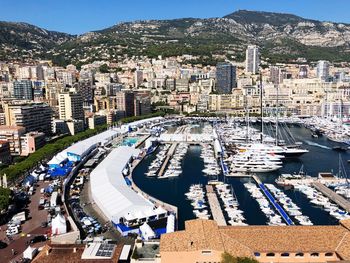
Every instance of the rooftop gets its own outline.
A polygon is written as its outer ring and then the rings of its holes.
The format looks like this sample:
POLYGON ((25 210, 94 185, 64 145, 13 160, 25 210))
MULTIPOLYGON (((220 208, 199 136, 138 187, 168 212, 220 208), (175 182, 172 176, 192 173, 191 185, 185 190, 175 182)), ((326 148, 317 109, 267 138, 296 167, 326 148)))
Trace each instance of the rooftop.
POLYGON ((137 156, 140 152, 140 150, 126 146, 120 146, 112 151, 90 174, 90 180, 92 196, 95 202, 109 219, 112 220, 113 218, 117 219, 123 216, 127 216, 132 218, 142 216, 140 217, 145 217, 147 213, 154 212, 153 209, 154 205, 140 195, 133 191, 126 183, 122 172, 125 167, 132 156, 137 156))
POLYGON ((92 146, 102 142, 102 144, 107 141, 108 141, 109 138, 116 136, 119 132, 112 130, 107 130, 103 132, 84 140, 78 142, 69 147, 64 152, 76 154, 77 155, 81 155, 92 146))
POLYGON ((0 131, 18 131, 25 130, 25 128, 21 126, 14 126, 0 125, 0 131))
POLYGON ((228 251, 237 256, 253 256, 255 252, 318 252, 336 252, 345 260, 350 260, 350 220, 341 221, 341 225, 331 226, 225 226, 221 227, 211 220, 192 220, 185 223, 186 230, 173 233, 167 234, 161 236, 161 252, 178 251, 192 251, 208 249, 222 251, 228 251))
POLYGON ((116 245, 113 251, 113 254, 111 258, 100 258, 96 260, 92 259, 82 259, 82 256, 85 250, 88 249, 85 245, 66 245, 50 244, 45 246, 42 250, 35 258, 32 262, 35 263, 68 263, 75 262, 73 263, 86 262, 99 262, 103 263, 112 262, 118 262, 118 261, 123 245, 121 244, 116 245))
POLYGON ((144 242, 144 243, 141 248, 137 248, 137 253, 141 259, 145 259, 156 258, 159 253, 160 247, 158 246, 160 245, 155 242, 144 242))

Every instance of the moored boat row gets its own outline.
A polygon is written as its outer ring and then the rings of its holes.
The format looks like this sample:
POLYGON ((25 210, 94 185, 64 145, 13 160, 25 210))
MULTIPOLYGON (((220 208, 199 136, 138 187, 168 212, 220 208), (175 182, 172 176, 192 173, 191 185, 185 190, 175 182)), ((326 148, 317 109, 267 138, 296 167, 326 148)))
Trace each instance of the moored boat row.
POLYGON ((189 192, 185 193, 186 198, 191 201, 191 204, 193 208, 193 212, 196 217, 202 219, 208 219, 210 218, 210 214, 208 210, 207 203, 205 199, 205 192, 203 189, 203 185, 199 184, 190 185, 189 192))
POLYGON ((247 225, 245 222, 244 212, 243 211, 239 209, 239 203, 234 193, 231 185, 227 184, 216 184, 215 187, 217 194, 223 205, 224 211, 226 212, 228 219, 229 217, 228 223, 231 225, 247 225))
POLYGON ((284 209, 288 214, 296 219, 300 225, 314 225, 311 221, 308 216, 302 214, 300 207, 299 207, 282 191, 276 187, 272 184, 265 184, 265 185, 283 207, 284 209))
POLYGON ((264 213, 268 220, 267 224, 270 225, 276 226, 276 225, 280 226, 281 225, 287 225, 283 222, 282 221, 282 217, 276 213, 271 205, 259 188, 254 184, 252 183, 245 183, 244 185, 250 194, 258 203, 261 211, 264 213))

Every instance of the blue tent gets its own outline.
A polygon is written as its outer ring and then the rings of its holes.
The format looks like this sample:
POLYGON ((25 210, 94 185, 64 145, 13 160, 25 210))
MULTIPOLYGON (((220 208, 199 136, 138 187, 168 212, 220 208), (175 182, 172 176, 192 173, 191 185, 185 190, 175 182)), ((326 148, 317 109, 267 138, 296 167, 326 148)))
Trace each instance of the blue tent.
POLYGON ((51 194, 54 190, 52 186, 49 186, 45 188, 44 191, 45 192, 51 194))
POLYGON ((23 181, 23 185, 31 186, 36 182, 36 178, 34 176, 30 175, 28 175, 23 181))

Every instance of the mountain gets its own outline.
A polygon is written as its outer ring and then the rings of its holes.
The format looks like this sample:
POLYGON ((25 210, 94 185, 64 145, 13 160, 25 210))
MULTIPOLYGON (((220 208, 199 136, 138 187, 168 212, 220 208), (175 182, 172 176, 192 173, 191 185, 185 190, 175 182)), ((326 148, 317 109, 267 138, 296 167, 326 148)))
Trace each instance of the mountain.
POLYGON ((7 55, 14 59, 23 57, 30 57, 34 54, 40 54, 49 50, 67 41, 72 40, 74 36, 64 33, 57 32, 53 31, 49 31, 26 23, 20 22, 20 23, 0 21, 0 55, 7 55))
POLYGON ((283 61, 303 57, 311 61, 322 59, 334 61, 350 61, 350 24, 316 21, 289 14, 241 10, 220 18, 212 18, 206 19, 188 18, 168 20, 155 20, 124 22, 102 30, 91 32, 78 36, 49 31, 23 23, 0 22, 0 44, 2 48, 0 52, 0 58, 6 59, 19 58, 18 52, 26 53, 25 57, 53 59, 58 64, 74 63, 78 64, 96 60, 115 60, 118 55, 146 55, 152 57, 160 55, 167 56, 187 54, 197 55, 201 58, 196 62, 212 63, 227 58, 242 61, 245 55, 244 50, 248 44, 258 44, 261 48, 263 57, 272 61, 283 61))

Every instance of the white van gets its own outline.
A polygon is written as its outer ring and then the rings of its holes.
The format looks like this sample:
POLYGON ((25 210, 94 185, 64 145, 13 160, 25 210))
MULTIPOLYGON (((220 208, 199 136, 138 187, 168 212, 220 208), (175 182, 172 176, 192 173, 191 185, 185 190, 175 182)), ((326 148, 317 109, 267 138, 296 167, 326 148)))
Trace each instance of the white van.
POLYGON ((19 233, 19 231, 18 227, 9 227, 6 231, 6 235, 10 236, 15 235, 19 233))

